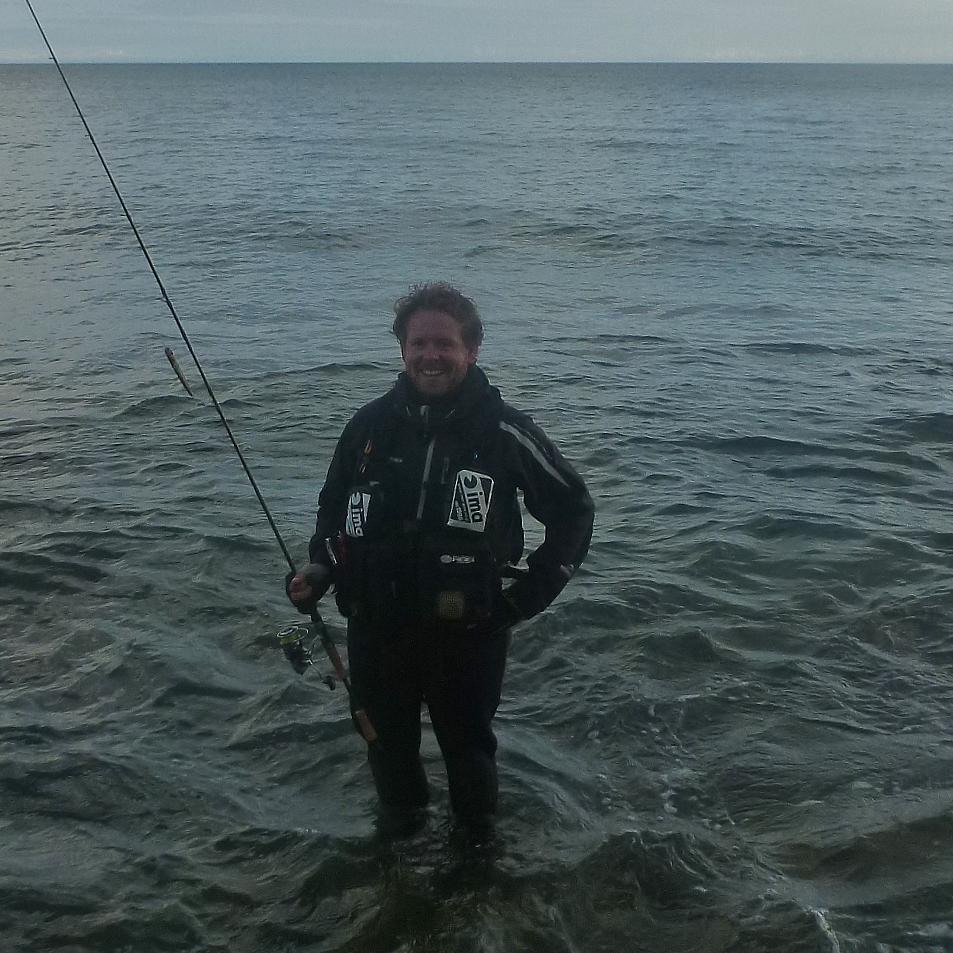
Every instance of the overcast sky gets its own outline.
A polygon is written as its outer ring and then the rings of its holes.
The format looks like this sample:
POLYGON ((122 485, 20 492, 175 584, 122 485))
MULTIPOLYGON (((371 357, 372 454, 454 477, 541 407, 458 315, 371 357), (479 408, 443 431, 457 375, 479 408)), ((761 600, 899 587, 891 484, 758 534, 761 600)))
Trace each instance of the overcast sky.
MULTIPOLYGON (((725 61, 932 62, 953 63, 953 0, 32 0, 58 57, 65 62, 102 61, 725 61)), ((24 0, 0 0, 0 62, 44 61, 46 52, 24 0)))

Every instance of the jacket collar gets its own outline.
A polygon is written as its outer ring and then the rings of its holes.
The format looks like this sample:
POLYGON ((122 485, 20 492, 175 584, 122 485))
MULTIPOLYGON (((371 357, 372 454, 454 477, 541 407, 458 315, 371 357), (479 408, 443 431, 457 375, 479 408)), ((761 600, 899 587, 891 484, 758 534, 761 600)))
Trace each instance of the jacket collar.
POLYGON ((491 386, 484 372, 476 365, 472 365, 459 388, 452 393, 436 399, 427 400, 414 389, 405 372, 401 373, 390 393, 392 407, 399 416, 414 423, 426 431, 448 427, 502 403, 502 399, 497 389, 491 386))

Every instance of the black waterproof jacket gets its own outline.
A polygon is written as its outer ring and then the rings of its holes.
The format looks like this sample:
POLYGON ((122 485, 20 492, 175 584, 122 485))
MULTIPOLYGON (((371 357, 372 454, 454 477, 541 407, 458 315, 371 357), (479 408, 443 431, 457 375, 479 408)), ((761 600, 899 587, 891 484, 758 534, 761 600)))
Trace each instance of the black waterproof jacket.
POLYGON ((338 442, 319 501, 315 532, 309 547, 311 560, 330 567, 340 609, 347 616, 364 616, 381 624, 417 626, 431 621, 473 629, 498 624, 501 613, 501 572, 523 557, 524 537, 517 490, 530 514, 545 527, 545 540, 527 559, 528 570, 507 588, 504 602, 512 621, 538 614, 558 595, 588 553, 595 507, 582 480, 538 426, 527 415, 507 405, 479 368, 473 365, 460 389, 450 398, 423 404, 403 373, 391 391, 361 408, 346 426, 338 442))

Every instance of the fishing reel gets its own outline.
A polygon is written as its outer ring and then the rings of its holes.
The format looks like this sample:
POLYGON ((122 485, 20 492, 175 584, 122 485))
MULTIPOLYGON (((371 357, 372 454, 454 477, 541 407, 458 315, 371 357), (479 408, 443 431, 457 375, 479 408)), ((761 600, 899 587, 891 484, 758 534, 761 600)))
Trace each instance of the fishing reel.
MULTIPOLYGON (((285 626, 275 634, 280 647, 296 673, 302 674, 310 667, 315 665, 312 650, 315 639, 311 624, 305 621, 295 620, 285 626)), ((321 680, 333 691, 336 686, 335 678, 331 675, 326 675, 321 680)))

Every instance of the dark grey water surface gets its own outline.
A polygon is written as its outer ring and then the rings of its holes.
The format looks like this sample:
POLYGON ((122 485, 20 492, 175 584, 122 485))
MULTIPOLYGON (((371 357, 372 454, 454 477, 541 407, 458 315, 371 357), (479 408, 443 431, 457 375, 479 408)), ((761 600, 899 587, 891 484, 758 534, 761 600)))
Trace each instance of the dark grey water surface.
POLYGON ((488 323, 483 365, 510 401, 534 414, 588 478, 600 512, 590 561, 562 598, 515 637, 500 718, 502 810, 497 850, 474 857, 449 843, 445 784, 431 734, 424 747, 436 794, 428 829, 399 844, 376 837, 370 779, 341 694, 293 674, 274 647, 273 632, 293 615, 283 598, 281 557, 206 398, 187 399, 165 362, 163 346, 185 351, 52 67, 0 67, 0 701, 0 924, 4 951, 833 951, 953 951, 953 487, 953 333, 949 279, 953 262, 953 68, 726 66, 71 66, 66 69, 295 555, 301 557, 333 441, 352 410, 387 387, 398 367, 387 307, 414 279, 450 277, 478 298, 488 323))

